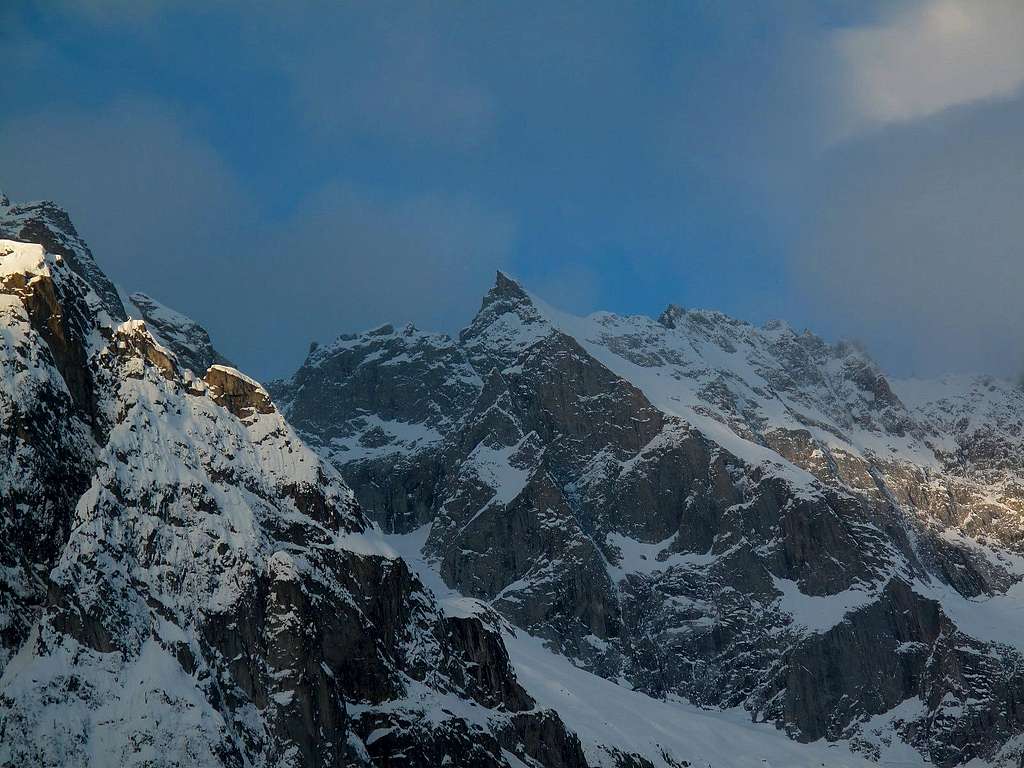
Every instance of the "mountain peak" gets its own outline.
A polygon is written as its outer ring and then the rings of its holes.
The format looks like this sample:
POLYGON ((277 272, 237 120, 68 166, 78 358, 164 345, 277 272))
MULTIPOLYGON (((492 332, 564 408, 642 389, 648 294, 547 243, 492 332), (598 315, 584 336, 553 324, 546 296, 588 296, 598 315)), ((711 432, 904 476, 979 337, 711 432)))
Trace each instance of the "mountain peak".
POLYGON ((528 299, 529 297, 518 282, 500 270, 496 271, 496 279, 493 288, 489 291, 488 296, 494 295, 505 297, 512 297, 524 299, 528 299))
POLYGON ((469 326, 460 333, 460 340, 466 347, 471 359, 485 367, 497 363, 499 368, 503 368, 516 358, 521 351, 545 336, 551 331, 551 325, 539 310, 531 296, 515 281, 502 272, 497 271, 495 284, 484 297, 480 309, 469 326), (484 357, 489 362, 483 363, 484 357))
POLYGON ((59 255, 66 259, 70 268, 86 281, 96 293, 110 317, 118 321, 127 320, 127 314, 116 289, 97 264, 92 253, 75 228, 67 211, 50 200, 11 205, 9 199, 0 192, 0 238, 41 244, 47 252, 59 255))
POLYGON ((658 318, 658 323, 666 328, 673 329, 677 327, 679 321, 686 313, 685 308, 679 305, 673 303, 668 305, 658 318))
POLYGON ((526 292, 518 282, 500 270, 496 274, 495 283, 482 299, 480 308, 470 327, 476 326, 481 318, 493 318, 509 312, 517 313, 525 320, 539 319, 540 315, 530 294, 526 292))
POLYGON ((228 360, 216 350, 207 330, 193 319, 166 306, 144 293, 136 292, 127 297, 127 305, 139 314, 155 336, 176 355, 180 362, 200 376, 214 363, 229 364, 228 360))

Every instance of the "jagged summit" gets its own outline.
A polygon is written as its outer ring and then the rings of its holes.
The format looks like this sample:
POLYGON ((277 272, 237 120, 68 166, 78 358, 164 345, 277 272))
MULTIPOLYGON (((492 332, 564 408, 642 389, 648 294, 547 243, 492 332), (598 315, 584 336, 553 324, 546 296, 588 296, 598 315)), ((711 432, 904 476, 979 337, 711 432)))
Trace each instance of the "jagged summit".
POLYGON ((498 272, 495 284, 485 296, 478 312, 469 325, 459 333, 459 341, 478 369, 493 366, 504 367, 510 364, 520 352, 551 331, 551 327, 533 299, 520 285, 502 272, 498 272), (483 362, 485 358, 489 359, 489 363, 483 362))
MULTIPOLYGON (((481 383, 457 342, 446 335, 422 332, 410 324, 402 328, 386 325, 361 334, 342 335, 331 343, 311 349, 301 368, 288 380, 271 382, 269 390, 292 424, 301 427, 326 455, 336 456, 339 461, 416 454, 436 445, 459 428, 459 416, 477 396, 481 383)), ((402 497, 393 498, 394 515, 403 518, 420 514, 416 505, 408 505, 402 497)), ((388 477, 361 480, 361 485, 375 485, 382 499, 388 496, 388 477)), ((386 529, 395 528, 394 521, 383 520, 386 529)))
MULTIPOLYGON (((521 286, 519 282, 500 270, 496 272, 495 284, 487 295, 501 296, 504 297, 526 298, 526 293, 521 286)), ((485 297, 484 302, 488 299, 485 297)))
POLYGON ((338 335, 333 342, 323 344, 314 341, 310 346, 305 364, 314 365, 346 350, 383 343, 403 345, 408 347, 429 346, 440 348, 450 347, 455 343, 448 334, 436 332, 421 331, 412 323, 406 323, 399 327, 386 323, 359 333, 346 333, 338 335))
POLYGON ((42 201, 13 205, 5 196, 0 203, 0 238, 42 244, 48 252, 60 255, 66 259, 72 270, 82 277, 96 293, 108 313, 114 320, 125 320, 127 315, 116 288, 98 266, 90 249, 78 233, 65 209, 50 201, 42 201))
MULTIPOLYGON (((275 768, 451 765, 455 768, 674 768, 683 765, 1003 766, 1020 764, 1024 749, 1024 596, 1024 390, 992 378, 892 381, 862 351, 773 323, 759 328, 710 310, 665 311, 661 320, 602 312, 581 318, 557 311, 500 273, 473 321, 457 339, 390 324, 313 350, 295 376, 267 387, 219 362, 197 376, 192 322, 139 293, 125 303, 144 319, 117 320, 68 258, 40 245, 0 240, 0 424, 10 459, 0 465, 0 766, 97 764, 275 768)), ((50 229, 59 222, 45 206, 32 213, 50 229)))
POLYGON ((67 211, 52 201, 42 201, 14 205, 4 196, 0 203, 0 237, 22 242, 39 243, 49 253, 60 255, 74 272, 83 278, 99 299, 104 309, 115 323, 126 320, 130 312, 146 321, 151 331, 189 368, 201 375, 211 364, 230 362, 214 348, 207 331, 192 319, 165 306, 142 292, 124 298, 98 266, 89 247, 79 235, 67 211))
MULTIPOLYGON (((480 308, 470 326, 479 325, 476 318, 493 318, 510 311, 529 313, 529 308, 535 305, 533 297, 515 280, 499 270, 496 274, 495 283, 482 298, 480 308)), ((466 333, 468 328, 461 333, 466 333)))

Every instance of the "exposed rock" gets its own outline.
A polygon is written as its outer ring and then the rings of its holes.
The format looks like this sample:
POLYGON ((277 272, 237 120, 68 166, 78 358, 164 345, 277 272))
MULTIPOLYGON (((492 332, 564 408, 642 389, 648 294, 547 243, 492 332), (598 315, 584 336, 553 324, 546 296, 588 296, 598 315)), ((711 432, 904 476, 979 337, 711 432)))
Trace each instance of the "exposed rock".
MULTIPOLYGON (((140 321, 128 321, 116 329, 113 341, 115 348, 129 360, 138 359, 155 367, 167 381, 175 381, 179 376, 179 369, 174 359, 165 348, 161 347, 150 333, 144 323, 140 321)), ((142 377, 142 372, 137 369, 127 374, 138 378, 142 377)))
POLYGON ((79 235, 66 211, 52 202, 44 201, 14 205, 5 197, 0 202, 0 238, 41 245, 47 252, 62 256, 73 271, 85 280, 99 298, 103 307, 113 320, 120 321, 127 319, 126 312, 115 287, 98 266, 89 248, 79 235))
POLYGON ((444 335, 421 333, 411 326, 400 329, 384 326, 361 336, 343 336, 332 344, 312 349, 302 368, 291 381, 271 383, 270 390, 288 418, 334 464, 345 467, 344 476, 362 503, 378 511, 377 520, 386 530, 408 532, 430 520, 434 503, 433 494, 440 469, 432 453, 440 442, 460 429, 460 418, 479 393, 480 381, 457 345, 444 335), (397 360, 403 364, 390 367, 378 365, 377 360, 397 360))
POLYGON ((0 228, 45 238, 53 248, 0 240, 0 422, 8 453, 0 485, 0 766, 102 764, 193 766, 479 766, 680 768, 693 762, 689 747, 672 734, 676 711, 707 717, 727 734, 789 734, 808 755, 852 748, 876 762, 917 750, 922 765, 1019 764, 1024 734, 1024 623, 1020 618, 1024 497, 1024 392, 1014 384, 983 378, 906 383, 888 378, 861 350, 774 323, 758 328, 715 312, 669 307, 658 321, 600 313, 580 319, 552 311, 502 273, 459 340, 390 325, 313 348, 299 373, 267 389, 219 359, 202 328, 141 296, 145 319, 123 321, 91 256, 64 213, 51 204, 11 207, 4 199, 0 228), (680 707, 645 733, 623 733, 614 717, 588 724, 578 713, 611 711, 561 688, 569 680, 640 707, 680 707), (547 679, 552 656, 524 629, 583 669, 547 679), (733 723, 739 706, 763 726, 733 723))
POLYGON ((231 366, 230 362, 213 347, 208 331, 193 320, 165 306, 143 293, 130 294, 130 308, 137 311, 153 335, 165 346, 173 352, 179 363, 190 369, 198 375, 204 374, 210 366, 217 364, 231 366))
POLYGON ((257 414, 269 414, 276 411, 269 396, 262 386, 236 369, 215 364, 207 370, 204 380, 210 386, 213 399, 236 416, 244 419, 257 414))
MULTIPOLYGON (((0 354, 0 426, 6 459, 0 465, 0 675, 8 660, 25 641, 47 595, 47 574, 59 557, 70 530, 75 504, 89 485, 95 459, 94 435, 98 429, 92 382, 75 363, 84 359, 85 331, 76 307, 69 301, 61 312, 53 279, 45 265, 42 248, 0 240, 0 323, 4 330, 4 345, 0 354)), ((67 270, 66 265, 54 263, 54 270, 67 270)))

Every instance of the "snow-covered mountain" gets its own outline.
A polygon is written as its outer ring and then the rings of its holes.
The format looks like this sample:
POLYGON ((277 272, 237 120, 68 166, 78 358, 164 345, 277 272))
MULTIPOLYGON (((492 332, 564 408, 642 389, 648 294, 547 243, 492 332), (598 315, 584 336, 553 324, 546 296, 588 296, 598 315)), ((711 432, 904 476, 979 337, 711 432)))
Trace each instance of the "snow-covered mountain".
POLYGON ((388 326, 313 349, 293 378, 265 388, 228 364, 200 325, 143 294, 123 294, 103 274, 65 212, 52 203, 13 205, 0 198, 0 415, 8 460, 0 469, 0 766, 489 766, 538 768, 723 766, 1020 765, 1024 751, 1024 573, 1021 531, 1023 393, 1012 384, 985 378, 906 382, 889 380, 862 351, 773 324, 758 328, 715 313, 670 308, 658 319, 597 314, 581 319, 554 310, 502 274, 459 339, 388 326))
MULTIPOLYGON (((665 703, 744 713, 750 721, 771 723, 799 742, 837 743, 881 764, 1020 764, 1024 730, 1024 562, 1020 555, 1024 530, 1024 392, 1014 384, 983 377, 924 381, 891 381, 862 350, 773 323, 759 328, 717 313, 670 307, 657 319, 598 313, 582 319, 556 311, 502 274, 459 339, 389 325, 314 349, 293 377, 269 387, 290 422, 323 457, 341 471, 368 515, 397 536, 423 543, 415 552, 443 588, 478 599, 588 672, 665 703)), ((583 738, 589 760, 606 760, 615 738, 600 729, 583 738)), ((699 757, 684 750, 644 755, 656 765, 699 757)))
POLYGON ((492 610, 445 609, 364 515, 336 470, 304 445, 257 382, 224 364, 194 372, 140 320, 117 317, 125 309, 115 290, 104 297, 94 287, 109 285, 59 208, 48 204, 13 208, 0 236, 36 234, 38 244, 0 238, 0 418, 7 459, 0 469, 0 758, 1 766, 432 766, 452 763, 476 766, 586 766, 578 739, 518 683, 503 645, 501 620, 492 610))

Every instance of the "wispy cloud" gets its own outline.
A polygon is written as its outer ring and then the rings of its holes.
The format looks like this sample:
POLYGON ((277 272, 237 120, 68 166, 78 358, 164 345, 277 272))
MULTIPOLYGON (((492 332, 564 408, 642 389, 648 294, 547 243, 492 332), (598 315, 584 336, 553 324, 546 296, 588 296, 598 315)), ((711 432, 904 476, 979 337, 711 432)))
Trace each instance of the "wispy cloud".
POLYGON ((794 254, 794 274, 805 300, 819 307, 813 327, 863 338, 891 371, 923 375, 949 371, 1016 374, 1024 363, 1024 306, 1018 297, 1024 280, 1024 260, 1021 256, 1024 228, 1019 209, 1024 198, 1024 100, 1017 99, 966 110, 950 111, 925 122, 910 122, 837 146, 822 165, 815 185, 816 207, 808 211, 802 236, 807 238, 794 254))
POLYGON ((845 71, 847 94, 851 108, 849 132, 874 126, 923 118, 955 106, 1012 96, 1024 82, 1024 4, 1016 0, 924 0, 901 8, 875 25, 850 28, 837 34, 833 43, 845 71))

